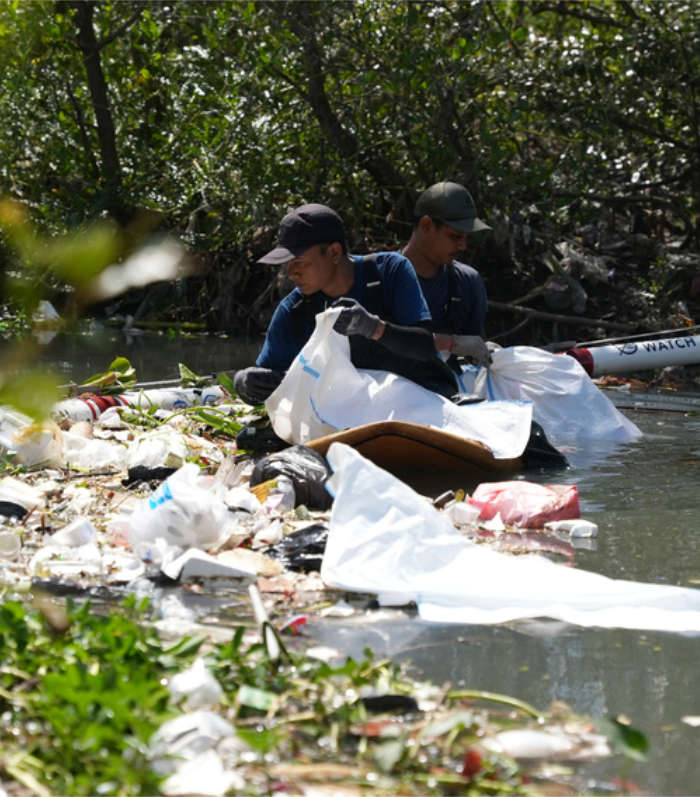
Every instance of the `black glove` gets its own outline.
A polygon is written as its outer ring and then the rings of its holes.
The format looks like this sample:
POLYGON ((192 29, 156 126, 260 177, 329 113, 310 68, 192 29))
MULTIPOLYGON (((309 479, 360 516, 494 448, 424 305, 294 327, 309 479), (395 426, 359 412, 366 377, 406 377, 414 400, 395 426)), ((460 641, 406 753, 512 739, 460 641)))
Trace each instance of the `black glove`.
POLYGON ((378 330, 381 321, 379 317, 370 313, 354 299, 345 297, 336 300, 331 306, 343 308, 334 325, 334 330, 343 335, 359 335, 368 338, 372 338, 378 330))
POLYGON ((258 367, 251 367, 237 372, 234 379, 234 386, 240 398, 247 403, 253 405, 262 403, 268 398, 281 382, 285 374, 284 372, 258 367))

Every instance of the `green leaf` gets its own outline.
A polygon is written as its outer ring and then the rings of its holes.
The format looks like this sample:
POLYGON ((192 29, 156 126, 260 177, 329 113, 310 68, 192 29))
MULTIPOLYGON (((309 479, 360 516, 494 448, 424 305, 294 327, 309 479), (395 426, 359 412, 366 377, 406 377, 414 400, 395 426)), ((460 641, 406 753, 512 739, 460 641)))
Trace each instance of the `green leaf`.
POLYGON ((217 382, 229 393, 233 396, 237 395, 236 394, 234 384, 232 380, 227 373, 223 372, 218 374, 217 378, 217 382))
POLYGON ((614 718, 600 719, 597 722, 599 729, 608 739, 614 750, 635 761, 645 761, 648 748, 648 742, 646 736, 640 731, 630 726, 629 722, 624 718, 619 716, 614 718))
POLYGON ((178 363, 179 372, 182 386, 185 387, 202 387, 209 384, 211 381, 211 376, 199 376, 182 363, 178 363))
POLYGON ((34 420, 41 421, 49 417, 54 404, 62 398, 63 392, 60 387, 60 380, 58 376, 49 371, 34 369, 9 377, 0 388, 0 405, 4 404, 11 405, 34 420))
POLYGON ((284 735, 279 730, 275 729, 263 730, 265 729, 253 729, 237 728, 236 735, 248 744, 250 748, 262 754, 266 754, 279 745, 284 735))
POLYGON ((80 384, 83 387, 92 387, 99 390, 105 394, 114 394, 123 392, 126 388, 136 386, 136 379, 135 370, 128 359, 124 357, 116 357, 109 366, 107 371, 93 375, 80 384))

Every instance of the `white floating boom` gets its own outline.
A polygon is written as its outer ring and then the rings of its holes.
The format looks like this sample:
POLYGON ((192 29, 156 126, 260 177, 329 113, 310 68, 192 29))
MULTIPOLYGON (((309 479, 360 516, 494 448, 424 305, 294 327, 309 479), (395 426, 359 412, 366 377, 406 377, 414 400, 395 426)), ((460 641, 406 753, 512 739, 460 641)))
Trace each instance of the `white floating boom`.
POLYGON ((588 348, 572 348, 565 353, 578 360, 592 377, 608 374, 612 375, 675 366, 700 364, 700 336, 685 336, 668 338, 625 342, 611 345, 592 346, 588 348))

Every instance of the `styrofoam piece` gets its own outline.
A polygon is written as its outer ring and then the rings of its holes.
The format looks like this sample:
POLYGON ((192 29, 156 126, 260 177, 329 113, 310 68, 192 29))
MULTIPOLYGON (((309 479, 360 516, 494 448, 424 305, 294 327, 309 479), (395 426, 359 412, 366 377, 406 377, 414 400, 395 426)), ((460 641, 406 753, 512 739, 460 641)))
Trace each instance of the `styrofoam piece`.
POLYGON ((13 503, 18 505, 29 511, 39 506, 44 506, 44 498, 41 492, 35 488, 13 477, 8 476, 0 480, 0 501, 13 503))
POLYGON ((103 574, 103 565, 101 553, 97 546, 91 542, 80 547, 70 548, 48 545, 38 550, 31 560, 28 569, 29 573, 39 577, 76 578, 80 576, 97 576, 103 574))
POLYGON ((480 514, 480 508, 467 503, 463 501, 456 501, 445 508, 445 513, 452 523, 456 525, 471 525, 475 524, 480 514))
POLYGON ((236 578, 251 579, 256 577, 255 569, 241 565, 233 566, 210 555, 199 549, 191 548, 177 558, 163 565, 161 569, 166 575, 174 580, 180 580, 192 578, 236 578))
POLYGON ((72 522, 49 537, 48 542, 49 545, 70 547, 78 547, 84 545, 93 541, 96 536, 96 529, 90 520, 85 517, 78 517, 72 522))
POLYGON ((598 525, 590 521, 578 518, 579 519, 572 519, 546 522, 543 527, 549 531, 566 533, 572 537, 577 538, 588 538, 597 536, 598 532, 598 525))

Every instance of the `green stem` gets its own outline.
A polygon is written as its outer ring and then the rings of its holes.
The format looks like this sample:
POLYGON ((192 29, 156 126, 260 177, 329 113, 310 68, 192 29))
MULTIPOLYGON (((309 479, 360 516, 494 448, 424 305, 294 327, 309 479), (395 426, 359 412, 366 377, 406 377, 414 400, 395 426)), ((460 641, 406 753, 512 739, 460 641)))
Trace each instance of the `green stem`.
POLYGON ((476 699, 499 703, 516 708, 539 720, 543 715, 540 711, 528 704, 515 698, 496 693, 478 690, 456 690, 448 693, 446 697, 452 699, 476 699))

